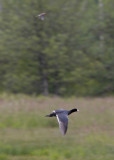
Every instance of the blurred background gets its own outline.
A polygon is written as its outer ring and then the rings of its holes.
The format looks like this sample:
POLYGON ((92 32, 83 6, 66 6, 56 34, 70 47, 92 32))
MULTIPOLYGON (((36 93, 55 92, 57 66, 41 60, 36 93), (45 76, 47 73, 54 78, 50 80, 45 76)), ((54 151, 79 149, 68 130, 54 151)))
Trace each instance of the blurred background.
POLYGON ((37 95, 42 94, 46 95, 51 94, 66 96, 76 95, 77 96, 89 96, 96 95, 94 96, 114 94, 114 28, 114 15, 113 8, 114 4, 113 0, 70 0, 72 1, 64 0, 54 0, 56 1, 48 0, 25 0, 24 2, 21 0, 17 1, 13 0, 1 0, 0 3, 0 71, 0 92, 22 93, 29 94, 35 94, 37 95), (47 14, 44 21, 42 21, 35 16, 42 12, 46 12, 47 14))
POLYGON ((0 160, 67 160, 97 160, 110 160, 114 159, 113 149, 114 145, 113 139, 111 138, 114 134, 113 124, 114 116, 114 44, 114 0, 37 0, 0 0, 0 160), (49 114, 52 110, 61 108, 70 109, 76 107, 81 111, 70 116, 69 127, 67 135, 64 138, 59 131, 58 124, 55 118, 47 119, 44 114, 49 114), (35 16, 43 12, 47 13, 43 21, 35 16))

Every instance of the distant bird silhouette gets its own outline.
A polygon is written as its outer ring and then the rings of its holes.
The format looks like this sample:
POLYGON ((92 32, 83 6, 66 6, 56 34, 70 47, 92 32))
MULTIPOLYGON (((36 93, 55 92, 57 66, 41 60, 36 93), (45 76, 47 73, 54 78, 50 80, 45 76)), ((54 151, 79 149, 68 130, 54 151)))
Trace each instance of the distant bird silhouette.
POLYGON ((57 110, 55 110, 50 114, 45 116, 48 117, 52 117, 56 116, 58 121, 60 130, 63 135, 65 135, 67 131, 68 125, 68 115, 72 114, 71 113, 79 111, 79 110, 74 108, 74 109, 68 111, 68 110, 61 109, 57 110))
POLYGON ((44 20, 44 18, 46 14, 47 13, 41 13, 38 15, 36 16, 38 17, 42 20, 44 20))

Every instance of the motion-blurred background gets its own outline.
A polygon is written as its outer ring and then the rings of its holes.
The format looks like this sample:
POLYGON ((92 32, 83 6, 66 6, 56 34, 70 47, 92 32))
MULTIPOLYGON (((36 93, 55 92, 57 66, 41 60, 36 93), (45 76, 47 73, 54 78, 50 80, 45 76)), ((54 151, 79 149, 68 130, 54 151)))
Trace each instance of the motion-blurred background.
POLYGON ((110 160, 114 159, 113 149, 114 143, 112 137, 114 133, 113 127, 114 113, 114 63, 114 0, 26 0, 0 0, 0 160, 75 160, 110 160), (61 136, 56 119, 50 119, 44 118, 45 114, 49 114, 52 110, 62 108, 69 109, 78 108, 80 112, 70 116, 69 127, 68 133, 65 137, 61 136), (47 13, 43 22, 35 16, 43 12, 47 13))

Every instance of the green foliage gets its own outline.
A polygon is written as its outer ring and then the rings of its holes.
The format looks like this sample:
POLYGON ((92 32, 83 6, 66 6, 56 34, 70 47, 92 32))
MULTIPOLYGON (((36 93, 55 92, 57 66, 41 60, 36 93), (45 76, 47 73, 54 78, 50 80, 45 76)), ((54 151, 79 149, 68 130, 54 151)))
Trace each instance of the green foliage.
POLYGON ((9 160, 8 156, 5 154, 0 154, 0 160, 9 160))
POLYGON ((113 28, 114 28, 113 0, 110 1, 106 0, 102 1, 104 7, 100 8, 100 1, 82 0, 58 0, 54 1, 50 0, 40 0, 42 1, 34 0, 21 0, 17 1, 13 0, 1 0, 0 3, 0 65, 0 92, 21 93, 43 95, 54 94, 64 96, 78 95, 81 96, 90 96, 114 94, 114 74, 113 70, 114 66, 114 58, 113 54, 114 50, 114 32, 113 28), (44 21, 41 21, 35 16, 42 12, 46 12, 47 14, 44 21))

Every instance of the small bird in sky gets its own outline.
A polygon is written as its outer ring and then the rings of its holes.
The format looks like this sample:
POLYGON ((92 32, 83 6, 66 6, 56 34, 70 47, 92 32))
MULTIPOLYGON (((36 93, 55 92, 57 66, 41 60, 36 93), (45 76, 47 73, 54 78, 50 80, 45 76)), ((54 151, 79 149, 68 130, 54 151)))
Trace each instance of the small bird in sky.
POLYGON ((75 108, 71 110, 58 109, 60 110, 55 110, 50 114, 45 116, 48 117, 57 117, 57 118, 59 125, 60 130, 63 135, 65 135, 67 131, 68 125, 68 115, 69 115, 74 112, 78 112, 79 110, 75 108))
POLYGON ((44 20, 44 18, 46 14, 47 13, 41 13, 38 15, 36 16, 38 17, 42 20, 44 20))

